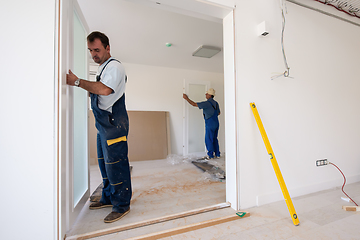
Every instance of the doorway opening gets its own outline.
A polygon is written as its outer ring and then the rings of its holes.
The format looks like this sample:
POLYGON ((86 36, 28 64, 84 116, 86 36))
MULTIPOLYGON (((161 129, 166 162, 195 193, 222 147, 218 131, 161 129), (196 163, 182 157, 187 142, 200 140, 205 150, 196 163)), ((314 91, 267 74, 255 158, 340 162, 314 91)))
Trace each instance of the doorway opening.
MULTIPOLYGON (((133 218, 136 223, 141 219, 146 219, 147 215, 146 211, 150 209, 149 212, 156 214, 160 212, 163 216, 174 214, 173 210, 166 210, 166 205, 175 201, 176 213, 181 213, 190 209, 198 209, 207 206, 211 206, 226 202, 225 190, 226 191, 225 183, 220 181, 212 185, 207 189, 204 186, 206 182, 199 181, 199 171, 192 165, 180 164, 175 167, 168 164, 167 159, 161 159, 153 161, 134 162, 132 163, 130 158, 130 163, 133 167, 132 179, 143 179, 139 181, 139 187, 133 186, 134 190, 144 187, 150 190, 139 191, 138 196, 133 195, 132 204, 138 203, 142 201, 148 201, 149 204, 144 203, 137 205, 137 209, 143 208, 144 212, 143 216, 137 215, 138 219, 133 218), (217 191, 222 191, 221 200, 217 199, 211 204, 211 197, 206 197, 205 192, 212 194, 217 191), (187 189, 192 191, 192 196, 186 194, 187 189), (182 185, 178 185, 181 180, 186 180, 182 185), (146 200, 142 200, 146 194, 149 198, 146 200), (199 200, 197 203, 193 202, 195 197, 199 200), (160 185, 164 183, 168 185, 160 185)), ((104 211, 98 210, 80 214, 80 218, 87 214, 85 222, 93 221, 94 225, 99 225, 104 216, 108 213, 109 209, 104 209, 104 211)), ((91 181, 94 185, 90 189, 92 193, 98 183, 93 176, 101 177, 96 165, 90 167, 90 173, 91 181)), ((118 222, 117 225, 122 225, 127 224, 126 219, 132 218, 129 214, 122 222, 118 222)), ((97 231, 100 229, 92 228, 85 226, 87 232, 97 231)), ((67 236, 82 234, 82 232, 74 232, 67 236)), ((115 225, 110 226, 104 224, 106 229, 115 225)), ((225 105, 222 111, 225 114, 225 105)), ((88 208, 88 203, 83 207, 88 208)))
MULTIPOLYGON (((184 126, 183 149, 183 156, 191 155, 190 154, 200 158, 206 155, 206 149, 204 141, 205 132, 205 128, 204 119, 198 108, 193 107, 184 101, 183 110, 184 108, 184 121, 183 126, 184 126)), ((209 89, 211 85, 209 81, 204 81, 184 80, 184 92, 195 102, 200 102, 204 101, 205 92, 209 89)), ((223 129, 226 126, 222 126, 223 129)))

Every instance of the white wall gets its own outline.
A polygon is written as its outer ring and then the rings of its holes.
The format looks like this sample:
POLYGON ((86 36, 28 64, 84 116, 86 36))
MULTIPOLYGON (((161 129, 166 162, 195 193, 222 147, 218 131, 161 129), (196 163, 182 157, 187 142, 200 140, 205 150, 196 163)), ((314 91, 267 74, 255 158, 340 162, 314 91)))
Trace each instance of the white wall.
MULTIPOLYGON (((274 73, 285 71, 280 45, 281 27, 281 14, 278 0, 263 0, 243 1, 237 0, 237 8, 235 14, 237 93, 237 113, 239 132, 239 144, 238 153, 240 177, 240 207, 245 208, 283 199, 277 180, 249 104, 255 102, 287 186, 291 197, 297 196, 342 185, 343 181, 341 174, 333 166, 315 167, 315 160, 326 158, 340 167, 347 177, 348 183, 360 181, 360 155, 359 149, 360 141, 360 103, 358 65, 360 31, 359 27, 299 6, 287 2, 288 15, 286 15, 285 50, 293 79, 287 78, 269 79, 274 73), (257 37, 257 25, 266 20, 270 34, 266 38, 257 37)), ((320 8, 333 9, 322 4, 316 4, 320 8)), ((359 19, 352 18, 353 21, 359 22, 359 19)), ((343 17, 348 15, 339 12, 343 17)), ((307 3, 313 1, 301 1, 307 3)))
POLYGON ((54 93, 55 61, 54 51, 55 1, 43 0, 30 1, 24 0, 5 1, 1 4, 2 12, 0 16, 0 25, 2 53, 0 60, 2 93, 0 95, 1 108, 0 129, 0 143, 1 163, 0 174, 1 190, 0 223, 1 227, 0 239, 54 239, 56 232, 56 206, 55 157, 54 112, 55 101, 54 93))
MULTIPOLYGON (((178 154, 182 155, 183 135, 183 100, 182 96, 183 90, 183 79, 210 81, 212 86, 216 91, 215 100, 219 102, 222 113, 224 113, 224 91, 223 82, 224 78, 223 74, 180 69, 160 67, 127 63, 123 63, 128 76, 128 80, 126 92, 126 104, 128 110, 157 111, 169 111, 170 115, 171 147, 173 154, 178 154)), ((220 124, 219 137, 220 151, 225 152, 224 136, 225 132, 224 119, 224 114, 221 114, 219 118, 220 124)), ((202 114, 202 110, 199 110, 199 114, 202 114)), ((204 92, 204 101, 206 101, 204 92)))

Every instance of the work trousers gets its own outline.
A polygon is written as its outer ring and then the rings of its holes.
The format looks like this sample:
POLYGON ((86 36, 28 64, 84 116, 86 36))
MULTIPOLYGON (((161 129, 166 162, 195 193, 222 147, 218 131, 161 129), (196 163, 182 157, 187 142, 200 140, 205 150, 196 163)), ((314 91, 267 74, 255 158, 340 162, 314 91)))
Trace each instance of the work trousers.
POLYGON ((207 153, 209 157, 210 158, 214 158, 214 153, 216 157, 220 157, 219 145, 218 140, 218 132, 219 128, 218 113, 216 110, 212 117, 208 118, 210 119, 205 119, 205 144, 208 152, 207 153))
POLYGON ((98 160, 99 166, 103 180, 103 187, 102 196, 100 202, 106 204, 112 204, 113 208, 112 211, 121 213, 127 211, 129 207, 132 194, 130 171, 128 157, 128 150, 127 139, 129 124, 125 104, 125 94, 112 106, 112 113, 98 108, 97 103, 97 95, 92 94, 91 97, 92 107, 96 122, 96 128, 98 129, 97 140, 97 144, 98 160))

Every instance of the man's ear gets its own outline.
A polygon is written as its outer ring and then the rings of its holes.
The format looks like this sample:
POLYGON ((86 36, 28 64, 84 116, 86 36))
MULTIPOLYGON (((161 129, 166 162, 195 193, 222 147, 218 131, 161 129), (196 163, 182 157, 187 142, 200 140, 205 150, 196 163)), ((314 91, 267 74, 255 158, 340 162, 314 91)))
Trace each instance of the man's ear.
POLYGON ((107 45, 106 50, 109 54, 110 52, 110 47, 111 46, 107 45))

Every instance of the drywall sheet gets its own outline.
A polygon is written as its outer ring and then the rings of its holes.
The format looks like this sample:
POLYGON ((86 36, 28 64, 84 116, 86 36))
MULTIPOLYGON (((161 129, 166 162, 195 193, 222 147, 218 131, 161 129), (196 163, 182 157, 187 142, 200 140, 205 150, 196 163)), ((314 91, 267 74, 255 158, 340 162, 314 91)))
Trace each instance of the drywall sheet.
POLYGON ((151 160, 164 159, 171 153, 170 148, 169 116, 169 112, 157 111, 128 111, 129 119, 129 134, 128 138, 129 156, 129 160, 132 161, 151 160))
MULTIPOLYGON (((129 121, 129 127, 128 144, 129 152, 128 156, 130 161, 152 160, 163 159, 167 158, 167 154, 171 154, 171 150, 169 124, 169 112, 159 111, 128 111, 129 121)), ((89 146, 90 156, 89 161, 91 165, 98 164, 97 160, 96 137, 97 131, 95 127, 95 120, 91 109, 89 112, 89 146)))
POLYGON ((96 165, 98 164, 97 155, 97 145, 96 141, 97 135, 97 130, 95 126, 95 119, 92 110, 89 110, 88 113, 88 133, 89 159, 89 164, 92 165, 96 165))

